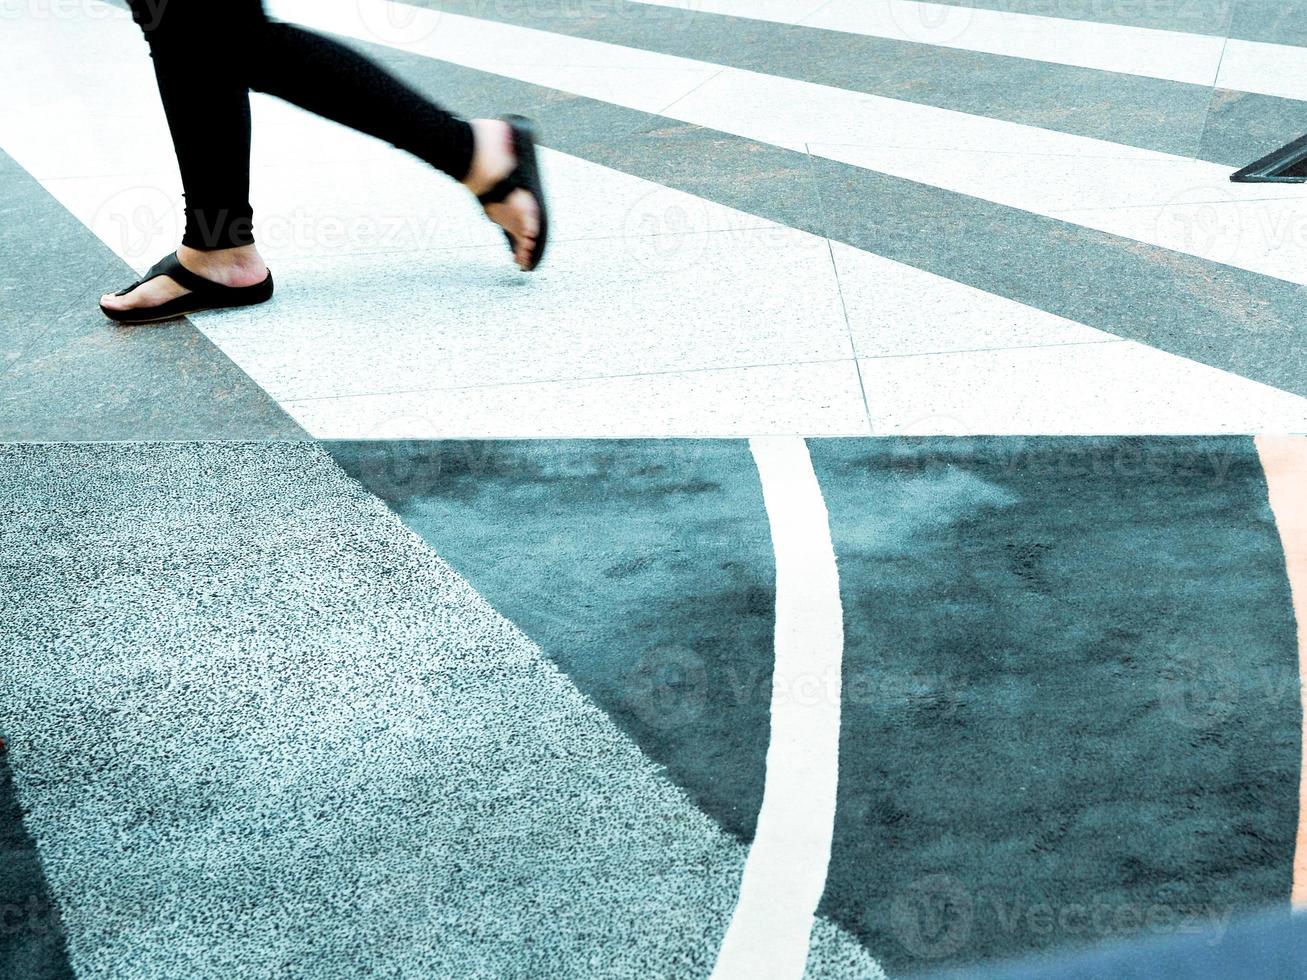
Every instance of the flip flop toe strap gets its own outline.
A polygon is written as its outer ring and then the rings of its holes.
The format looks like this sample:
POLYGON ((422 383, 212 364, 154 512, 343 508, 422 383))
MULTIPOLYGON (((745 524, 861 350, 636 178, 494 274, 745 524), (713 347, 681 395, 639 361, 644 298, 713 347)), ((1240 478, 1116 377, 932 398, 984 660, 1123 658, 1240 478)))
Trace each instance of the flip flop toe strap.
POLYGON ((145 273, 143 277, 119 292, 115 295, 123 296, 145 283, 157 278, 165 276, 172 278, 179 285, 193 293, 203 293, 223 288, 220 284, 216 283, 188 270, 182 265, 175 252, 160 260, 145 273))
POLYGON ((486 192, 477 197, 478 201, 484 206, 503 202, 513 191, 526 187, 521 178, 520 166, 514 169, 508 176, 496 184, 486 192))

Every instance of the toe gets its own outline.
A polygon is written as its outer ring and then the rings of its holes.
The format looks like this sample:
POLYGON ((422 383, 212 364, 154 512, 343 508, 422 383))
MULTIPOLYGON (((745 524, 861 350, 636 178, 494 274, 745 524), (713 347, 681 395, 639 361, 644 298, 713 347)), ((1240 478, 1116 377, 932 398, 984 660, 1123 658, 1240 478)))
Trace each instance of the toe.
POLYGON ((531 256, 535 245, 535 236, 522 235, 517 239, 516 256, 517 262, 521 267, 525 268, 529 265, 531 256))

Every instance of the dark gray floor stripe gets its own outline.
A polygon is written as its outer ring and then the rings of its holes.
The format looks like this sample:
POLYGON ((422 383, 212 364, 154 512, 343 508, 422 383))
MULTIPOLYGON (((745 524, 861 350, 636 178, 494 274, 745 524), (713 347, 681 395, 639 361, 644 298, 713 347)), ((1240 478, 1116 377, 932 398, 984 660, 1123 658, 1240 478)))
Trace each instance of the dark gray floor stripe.
POLYGON ((1302 745, 1296 629, 1284 559, 1259 460, 1250 439, 1151 439, 812 440, 809 448, 829 506, 846 616, 845 703, 835 841, 823 911, 865 940, 894 976, 980 962, 1133 935, 1171 934, 1290 900, 1302 745))
POLYGON ((375 45, 360 45, 422 88, 469 116, 523 110, 541 120, 547 146, 792 227, 833 239, 1131 339, 1307 397, 1307 325, 1303 321, 1304 291, 1295 285, 963 195, 518 81, 375 45))
MULTIPOLYGON (((1307 132, 1307 105, 1299 101, 1220 89, 1213 92, 1201 146, 1196 155, 1202 159, 1241 167, 1292 141, 1307 132)), ((1304 80, 1304 93, 1307 94, 1307 80, 1304 80)))
POLYGON ((815 179, 825 202, 826 229, 830 237, 976 287, 1297 394, 1307 396, 1307 324, 1303 321, 1304 290, 1299 286, 1025 212, 824 160, 813 160, 815 179))
POLYGON ((490 5, 478 0, 419 0, 421 5, 564 34, 959 111, 1186 156, 1198 151, 1211 88, 962 50, 631 3, 604 5, 601 13, 581 15, 569 10, 543 10, 535 0, 504 0, 490 5))
POLYGON ((1224 36, 1229 26, 1233 6, 1242 0, 932 0, 936 2, 957 6, 1148 28, 1224 36))
POLYGON ((10 312, 0 319, 0 441, 84 441, 123 439, 303 439, 305 433, 277 404, 186 320, 154 327, 120 328, 108 322, 98 310, 98 296, 135 278, 132 270, 13 160, 0 151, 0 252, 6 259, 0 271, 0 289, 10 312))
POLYGON ((1301 46, 1307 46, 1307 0, 1236 0, 1229 30, 1230 37, 1263 42, 1301 46))
POLYGON ((23 826, 23 812, 13 783, 7 753, 0 751, 0 977, 28 980, 69 980, 73 976, 67 957, 62 919, 49 890, 35 845, 23 826))
POLYGON ((737 18, 636 4, 615 4, 600 13, 542 9, 531 0, 487 4, 482 0, 408 0, 417 5, 673 55, 979 115, 1238 167, 1301 135, 1307 127, 1303 102, 1252 93, 1237 93, 1196 85, 994 55, 737 18))
POLYGON ((1278 44, 1307 46, 1307 0, 930 0, 948 5, 1190 33, 1213 35, 1278 44))

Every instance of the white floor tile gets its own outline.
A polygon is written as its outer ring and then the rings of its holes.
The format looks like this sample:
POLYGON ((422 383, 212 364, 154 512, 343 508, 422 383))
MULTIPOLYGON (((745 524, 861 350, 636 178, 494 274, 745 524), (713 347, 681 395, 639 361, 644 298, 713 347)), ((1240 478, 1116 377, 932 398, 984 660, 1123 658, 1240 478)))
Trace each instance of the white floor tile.
POLYGON ((1254 92, 1296 100, 1307 100, 1307 47, 1281 45, 1231 38, 1226 45, 1216 85, 1220 88, 1254 92))
POLYGON ((1191 434, 1300 432, 1307 428, 1307 400, 1134 342, 1124 341, 1073 346, 860 360, 874 430, 878 435, 1129 434, 1191 434))
POLYGON ((185 227, 184 202, 179 178, 175 172, 157 171, 145 173, 83 177, 48 178, 41 181, 45 189, 71 213, 78 218, 120 257, 140 273, 177 248, 185 227))
MULTIPOLYGON (((37 179, 132 174, 169 168, 175 173, 175 158, 145 41, 125 10, 93 1, 77 7, 76 17, 5 16, 4 100, 0 102, 0 145, 37 179)), ((274 162, 310 167, 329 160, 361 160, 393 155, 394 150, 382 142, 312 116, 275 99, 256 93, 251 99, 254 122, 253 159, 256 166, 274 162)))
MULTIPOLYGON (((504 239, 498 230, 487 222, 481 209, 463 187, 409 156, 393 151, 378 160, 321 165, 308 172, 296 165, 260 168, 252 176, 252 196, 260 245, 270 259, 496 245, 504 239)), ((752 215, 603 166, 545 149, 539 154, 550 201, 552 241, 731 231, 775 226, 752 215)))
POLYGON ((717 66, 594 41, 577 44, 578 39, 543 31, 403 5, 397 8, 371 0, 273 0, 267 6, 276 16, 369 41, 401 47, 438 59, 568 91, 588 93, 592 98, 626 105, 639 111, 657 112, 716 73, 717 66))
POLYGON ((398 438, 581 438, 742 437, 778 434, 818 436, 868 435, 869 429, 854 363, 848 362, 794 365, 473 388, 287 402, 284 406, 308 432, 319 438, 379 439, 398 438))
POLYGON ((265 167, 297 167, 302 175, 313 174, 319 166, 343 163, 376 163, 397 158, 396 149, 386 142, 317 116, 272 96, 257 92, 251 94, 252 133, 251 164, 254 170, 265 167))
POLYGON ((1260 200, 1245 200, 1223 188, 1236 185, 1179 187, 1166 204, 1118 208, 1085 208, 1050 215, 1128 238, 1300 284, 1307 284, 1307 194, 1299 191, 1293 199, 1270 197, 1260 200))
POLYGON ((506 244, 485 248, 284 262, 274 268, 280 287, 274 303, 249 310, 197 315, 193 322, 278 400, 454 386, 593 377, 848 358, 852 351, 825 240, 775 227, 696 235, 639 237, 558 242, 542 270, 527 276, 512 267, 506 244))
POLYGON ((839 243, 831 243, 855 348, 859 356, 870 357, 1091 342, 1118 339, 1113 335, 924 271, 839 243))

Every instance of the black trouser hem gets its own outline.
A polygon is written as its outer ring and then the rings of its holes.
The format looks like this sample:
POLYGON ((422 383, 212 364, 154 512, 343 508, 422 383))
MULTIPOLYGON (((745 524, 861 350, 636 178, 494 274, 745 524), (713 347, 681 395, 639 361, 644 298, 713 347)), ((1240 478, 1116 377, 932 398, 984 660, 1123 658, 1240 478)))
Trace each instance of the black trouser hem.
POLYGON ((252 209, 247 206, 242 208, 221 207, 217 208, 186 208, 186 226, 182 241, 182 245, 201 251, 210 251, 252 245, 254 241, 252 209))

